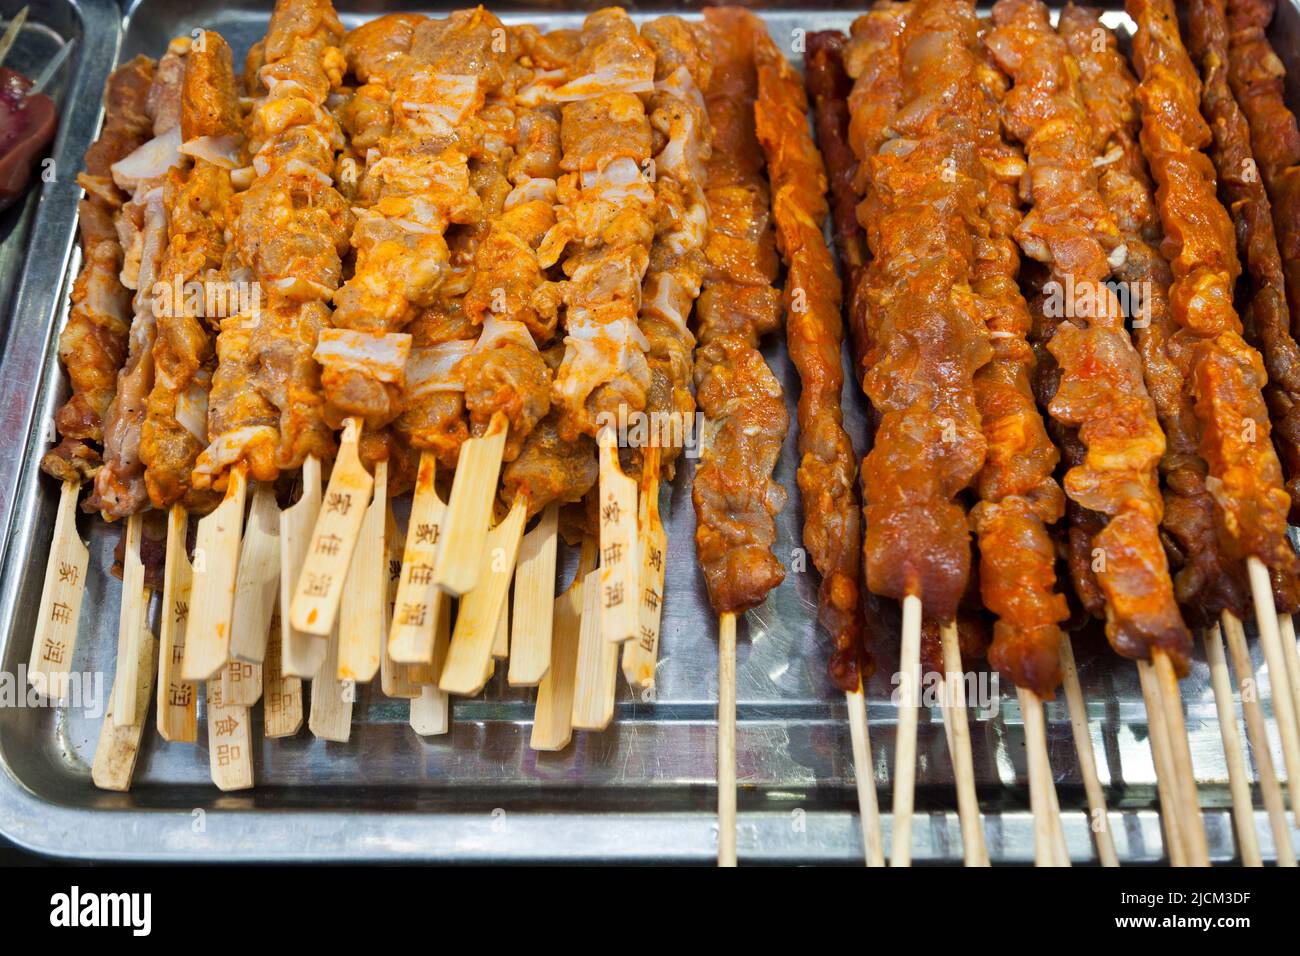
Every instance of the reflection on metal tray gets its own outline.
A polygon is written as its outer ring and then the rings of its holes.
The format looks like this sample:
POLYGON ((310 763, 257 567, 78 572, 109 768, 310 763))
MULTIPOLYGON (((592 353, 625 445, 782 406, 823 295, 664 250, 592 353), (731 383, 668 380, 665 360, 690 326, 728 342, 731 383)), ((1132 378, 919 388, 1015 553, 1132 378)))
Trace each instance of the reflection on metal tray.
MULTIPOLYGON (((532 697, 494 677, 482 698, 454 703, 454 728, 448 737, 421 739, 406 725, 406 704, 362 687, 349 744, 325 743, 308 735, 262 743, 255 755, 256 790, 223 796, 209 782, 205 733, 196 745, 165 744, 149 729, 130 794, 108 794, 91 787, 89 769, 99 722, 79 712, 5 708, 0 711, 0 831, 23 845, 59 855, 143 859, 713 860, 715 853, 715 774, 716 627, 694 559, 689 465, 662 495, 671 548, 655 699, 633 699, 624 687, 613 726, 603 734, 579 734, 563 754, 537 754, 527 748, 532 697), (207 810, 205 832, 191 828, 195 808, 207 810)), ((826 646, 813 625, 816 585, 813 573, 791 571, 783 585, 742 623, 738 669, 739 854, 741 861, 861 861, 844 698, 825 679, 826 646)), ((46 422, 63 389, 50 331, 61 321, 64 286, 73 272, 72 217, 75 189, 65 182, 42 210, 41 233, 22 286, 23 306, 40 334, 14 337, 0 377, 0 517, 8 528, 0 608, 5 669, 12 673, 27 657, 58 490, 36 470, 46 422)), ((1101 776, 1107 786, 1117 847, 1125 862, 1156 862, 1162 853, 1145 716, 1133 666, 1115 658, 1098 636, 1081 640, 1078 653, 1101 776)), ((993 861, 1032 860, 1022 728, 1014 694, 1007 688, 997 710, 972 722, 976 772, 993 861)), ((241 55, 266 30, 268 7, 138 0, 127 13, 120 56, 159 55, 169 38, 199 27, 219 30, 241 55)), ((920 726, 915 860, 958 862, 961 850, 949 761, 937 712, 925 712, 920 726)), ((1213 859, 1233 856, 1225 766, 1206 669, 1200 663, 1184 685, 1192 747, 1213 859)), ((92 567, 74 670, 113 670, 119 585, 108 573, 118 532, 87 518, 92 567)), ((1076 860, 1092 859, 1091 838, 1064 703, 1048 705, 1050 745, 1071 852, 1076 860)), ((889 701, 893 648, 881 648, 879 673, 868 688, 874 765, 878 786, 887 787, 896 713, 889 701)), ((93 134, 102 69, 75 89, 60 162, 75 163, 93 134)), ((794 31, 848 27, 852 11, 763 9, 772 35, 789 51, 794 31)), ((791 566, 798 548, 801 506, 795 484, 795 435, 790 434, 776 476, 792 493, 779 522, 778 554, 791 566)), ((549 27, 577 25, 582 14, 553 12, 548 4, 496 12, 549 27)), ((765 351, 791 397, 799 387, 782 342, 772 341, 765 351)), ((851 433, 863 434, 864 401, 847 387, 844 412, 851 433)), ((115 43, 112 24, 101 24, 92 39, 96 62, 107 64, 115 43)), ((377 5, 339 5, 349 27, 374 14, 377 5)), ((1285 6, 1278 30, 1300 30, 1297 8, 1285 6)), ((1273 856, 1270 831, 1261 813, 1257 827, 1265 858, 1273 856)), ((79 7, 103 18, 100 5, 79 7)))

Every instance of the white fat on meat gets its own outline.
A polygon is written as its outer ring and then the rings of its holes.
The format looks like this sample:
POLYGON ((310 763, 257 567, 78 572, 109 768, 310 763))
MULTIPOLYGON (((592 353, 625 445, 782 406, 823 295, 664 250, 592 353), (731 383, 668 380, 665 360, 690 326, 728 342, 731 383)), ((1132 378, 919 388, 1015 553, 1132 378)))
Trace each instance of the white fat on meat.
POLYGON ((330 328, 321 330, 313 356, 323 367, 341 371, 358 371, 373 380, 389 383, 402 383, 411 349, 411 335, 404 333, 382 333, 378 334, 347 329, 330 328))
POLYGON ((473 351, 475 343, 470 340, 454 340, 434 346, 412 349, 406 367, 406 382, 404 395, 408 403, 427 394, 452 391, 465 392, 465 383, 456 370, 461 361, 473 351))
POLYGON ((171 167, 181 162, 181 132, 179 126, 173 128, 143 144, 131 153, 111 166, 114 182, 122 189, 129 192, 137 191, 141 184, 164 177, 171 167))

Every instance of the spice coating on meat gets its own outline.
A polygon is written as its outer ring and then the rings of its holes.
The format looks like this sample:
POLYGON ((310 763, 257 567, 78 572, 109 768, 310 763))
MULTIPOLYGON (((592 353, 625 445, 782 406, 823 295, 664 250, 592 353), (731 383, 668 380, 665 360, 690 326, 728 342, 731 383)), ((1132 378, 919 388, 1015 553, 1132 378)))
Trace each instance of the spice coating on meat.
MULTIPOLYGON (((231 51, 219 34, 207 31, 187 56, 181 103, 182 148, 197 151, 193 168, 186 173, 171 171, 165 193, 169 224, 168 247, 159 270, 159 280, 164 286, 155 300, 157 334, 153 348, 155 378, 142 431, 141 456, 146 467, 145 481, 153 507, 164 508, 186 497, 190 490, 192 469, 207 440, 208 395, 215 358, 213 338, 203 318, 219 321, 230 305, 217 278, 223 265, 228 212, 233 195, 230 172, 242 144, 231 51)), ((191 494, 187 503, 189 510, 201 510, 208 502, 191 494)))
POLYGON ((107 521, 136 514, 149 506, 141 449, 142 428, 154 379, 153 347, 157 328, 154 306, 155 286, 169 239, 165 190, 170 170, 184 168, 185 162, 179 150, 180 90, 189 40, 176 40, 160 62, 149 92, 147 109, 153 121, 154 138, 113 167, 114 181, 133 193, 117 222, 125 253, 122 281, 133 293, 133 309, 126 360, 118 375, 116 392, 104 421, 104 465, 95 475, 94 490, 82 507, 99 511, 107 521))
POLYGON ((1168 0, 1130 0, 1126 7, 1139 27, 1134 39, 1134 57, 1140 79, 1139 96, 1143 120, 1141 142, 1158 188, 1157 199, 1165 230, 1164 249, 1172 270, 1171 309, 1185 347, 1193 352, 1192 383, 1197 419, 1202 423, 1201 452, 1209 467, 1208 489, 1214 499, 1216 524, 1223 553, 1235 562, 1255 557, 1272 569, 1292 576, 1300 565, 1286 537, 1289 497, 1282 486, 1281 467, 1271 441, 1268 416, 1261 390, 1266 381, 1263 359, 1242 337, 1242 325, 1233 307, 1233 294, 1240 268, 1232 222, 1217 198, 1213 164, 1200 150, 1212 142, 1211 131, 1199 112, 1201 84, 1179 36, 1174 8, 1168 0))
MULTIPOLYGON (((975 252, 972 224, 978 217, 977 160, 971 108, 956 105, 980 97, 971 48, 978 27, 973 8, 964 4, 915 2, 901 15, 884 8, 882 22, 901 16, 902 32, 881 44, 886 51, 897 50, 898 80, 884 80, 887 88, 896 84, 898 108, 887 121, 875 112, 850 124, 850 139, 863 165, 860 176, 866 197, 859 211, 873 257, 864 282, 870 348, 864 386, 880 419, 874 446, 862 466, 865 509, 867 583, 872 592, 892 598, 919 597, 929 618, 951 622, 970 576, 971 549, 965 509, 959 497, 984 467, 986 448, 972 379, 991 357, 988 332, 970 285, 975 252)), ((865 76, 863 59, 851 49, 845 64, 860 84, 865 76)), ((861 90, 856 84, 849 108, 861 107, 861 90)))
POLYGON ((1058 322, 1046 345, 1060 372, 1048 409, 1055 420, 1076 431, 1085 453, 1064 475, 1064 491, 1081 507, 1105 516, 1104 526, 1090 536, 1095 580, 1105 598, 1106 637, 1121 655, 1146 659, 1156 647, 1168 652, 1181 672, 1186 669, 1191 637, 1180 616, 1158 530, 1163 511, 1157 468, 1166 446, 1153 403, 1144 383, 1142 365, 1126 329, 1120 303, 1105 282, 1127 259, 1127 249, 1117 223, 1101 195, 1092 147, 1092 133, 1078 87, 1078 70, 1064 40, 1052 29, 1046 7, 1037 0, 999 0, 993 11, 994 27, 985 40, 996 62, 1014 79, 1003 112, 1010 134, 1025 144, 1029 165, 1027 179, 1033 206, 1016 235, 1024 252, 1052 269, 1043 305, 1045 317, 1058 322))
MULTIPOLYGON (((1161 528, 1174 572, 1174 594, 1188 621, 1199 628, 1217 621, 1223 609, 1242 616, 1249 597, 1240 567, 1223 559, 1214 528, 1213 502, 1205 485, 1208 467, 1199 452, 1200 430, 1187 382, 1192 355, 1180 345, 1167 294, 1173 277, 1158 249, 1163 232, 1138 138, 1141 124, 1136 96, 1137 82, 1118 48, 1116 37, 1101 22, 1098 10, 1070 6, 1062 12, 1058 27, 1080 68, 1080 92, 1092 126, 1094 154, 1105 159, 1099 178, 1100 189, 1118 223, 1127 245, 1127 259, 1115 274, 1135 293, 1128 310, 1138 315, 1133 330, 1147 385, 1167 440, 1160 466, 1164 479, 1164 512, 1161 528)), ((1090 567, 1091 555, 1079 554, 1076 559, 1090 567)))
POLYGON ((1049 526, 1059 521, 1065 511, 1065 496, 1053 476, 1060 455, 1049 438, 1031 386, 1037 360, 1028 340, 1033 322, 1017 281, 1021 260, 1014 236, 1021 223, 1018 186, 1025 173, 1025 157, 1002 137, 1000 113, 1007 82, 977 46, 977 70, 984 99, 975 103, 983 197, 977 228, 982 241, 974 266, 971 285, 989 331, 994 356, 975 376, 976 399, 989 451, 976 485, 981 500, 971 509, 971 523, 980 543, 979 584, 985 606, 998 615, 988 656, 990 663, 1015 684, 1050 699, 1060 681, 1060 625, 1070 615, 1064 595, 1056 592, 1056 556, 1049 526))
POLYGON ((760 603, 785 576, 771 548, 775 538, 775 514, 784 506, 785 491, 771 478, 789 422, 782 389, 756 348, 761 336, 780 327, 780 294, 772 285, 778 270, 769 199, 752 106, 757 90, 752 37, 765 27, 750 14, 732 7, 706 10, 705 20, 712 46, 713 71, 705 96, 714 145, 707 167, 706 194, 711 215, 705 251, 707 268, 696 310, 695 384, 698 406, 705 419, 692 491, 697 520, 696 549, 712 605, 717 613, 740 613, 760 603))
POLYGON ((829 671, 834 683, 846 692, 859 689, 862 635, 859 579, 862 532, 860 505, 855 496, 856 462, 853 447, 844 427, 840 399, 843 386, 841 288, 822 229, 830 213, 825 198, 827 182, 826 168, 808 129, 808 104, 801 79, 764 31, 754 31, 758 97, 755 107, 757 134, 767 156, 778 247, 787 266, 784 300, 789 354, 800 376, 802 387, 797 410, 800 459, 797 475, 804 511, 802 540, 821 576, 818 615, 831 637, 833 650, 829 671))
POLYGON ((128 196, 112 180, 111 167, 141 146, 150 135, 152 121, 144 109, 156 67, 151 59, 138 57, 111 73, 105 91, 105 123, 99 136, 85 154, 84 169, 77 181, 87 193, 78 205, 83 264, 72 289, 69 317, 59 337, 59 356, 69 378, 71 395, 55 414, 54 421, 62 441, 42 458, 42 470, 62 480, 84 481, 92 478, 102 459, 91 443, 103 442, 103 423, 116 391, 117 373, 126 357, 128 332, 132 314, 130 294, 118 278, 124 259, 114 220, 128 196))

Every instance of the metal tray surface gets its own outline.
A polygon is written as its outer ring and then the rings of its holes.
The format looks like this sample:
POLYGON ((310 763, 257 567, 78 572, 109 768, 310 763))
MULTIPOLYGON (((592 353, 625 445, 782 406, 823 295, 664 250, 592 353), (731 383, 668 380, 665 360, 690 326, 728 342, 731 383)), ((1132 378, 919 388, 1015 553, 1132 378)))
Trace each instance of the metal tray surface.
MULTIPOLYGON (((255 753, 256 790, 223 796, 209 782, 205 732, 196 745, 165 744, 149 727, 130 794, 101 793, 89 781, 100 717, 79 710, 0 707, 0 832, 32 850, 67 857, 154 860, 712 861, 716 851, 715 782, 716 625, 694 557, 690 462, 661 499, 670 542, 660 659, 654 696, 634 697, 622 686, 614 724, 604 733, 579 733, 563 754, 539 754, 527 749, 533 694, 507 688, 499 672, 479 699, 455 701, 452 734, 422 740, 406 725, 406 703, 383 698, 377 686, 360 688, 350 743, 325 743, 308 734, 260 743, 255 753)), ((777 551, 789 569, 785 583, 743 621, 738 652, 739 857, 744 862, 861 862, 847 712, 825 675, 826 643, 814 626, 816 574, 799 568, 800 513, 793 428, 776 473, 791 497, 779 520, 777 551)), ((65 387, 53 347, 77 258, 72 236, 76 187, 70 175, 46 192, 20 294, 24 330, 12 329, 0 379, 0 526, 6 529, 0 611, 4 671, 11 676, 27 658, 58 492, 36 469, 50 416, 65 387)), ((1145 715, 1133 666, 1115 658, 1098 635, 1076 647, 1117 849, 1125 862, 1156 863, 1163 857, 1145 715)), ((57 155, 73 169, 96 128, 102 80, 115 56, 159 55, 169 38, 200 27, 219 30, 241 55, 266 29, 269 5, 135 0, 125 14, 120 43, 109 0, 84 0, 67 6, 90 28, 81 56, 98 65, 75 79, 57 155)), ((971 711, 975 764, 991 858, 996 862, 1031 862, 1033 842, 1027 796, 1022 724, 1013 689, 1005 687, 988 714, 971 711)), ((950 765, 938 710, 925 710, 920 725, 914 855, 918 862, 957 862, 962 854, 950 765)), ((1205 664, 1199 661, 1182 687, 1213 860, 1228 861, 1234 853, 1222 746, 1205 664)), ((73 670, 112 676, 120 586, 108 573, 119 530, 83 517, 93 563, 73 670)), ((1065 704, 1048 704, 1049 742, 1072 857, 1093 860, 1088 821, 1065 704)), ((868 693, 873 766, 888 830, 895 708, 890 700, 894 648, 884 646, 868 693)), ((855 9, 761 9, 772 35, 797 63, 796 31, 849 27, 855 9)), ((544 4, 492 8, 505 18, 553 27, 577 25, 583 13, 544 4)), ((1290 0, 1276 25, 1294 82, 1300 82, 1300 7, 1290 0)), ((455 8, 343 0, 338 9, 350 27, 380 12, 455 8)), ((772 340, 765 352, 793 401, 799 386, 782 342, 772 340)), ((850 434, 864 435, 865 399, 849 384, 843 401, 850 434)), ((1256 827, 1265 858, 1273 856, 1271 832, 1260 810, 1256 827)), ((682 10, 633 7, 635 19, 682 10)), ((576 556, 564 554, 565 582, 576 556)), ((1268 676, 1256 665, 1266 701, 1268 676)))

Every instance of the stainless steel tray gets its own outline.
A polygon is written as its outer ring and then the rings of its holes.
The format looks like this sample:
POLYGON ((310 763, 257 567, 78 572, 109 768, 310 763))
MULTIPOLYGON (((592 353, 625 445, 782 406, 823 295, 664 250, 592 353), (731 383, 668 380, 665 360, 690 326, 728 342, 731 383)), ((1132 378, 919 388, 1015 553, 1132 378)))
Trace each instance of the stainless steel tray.
MULTIPOLYGON (((536 754, 527 748, 532 696, 493 680, 482 698, 455 702, 452 734, 421 740, 405 723, 406 705, 363 687, 349 744, 324 743, 308 735, 261 743, 255 755, 256 791, 224 796, 209 784, 205 733, 197 745, 164 744, 150 731, 129 794, 108 794, 92 788, 88 773, 100 721, 79 711, 0 708, 0 832, 35 851, 72 857, 165 860, 546 860, 709 861, 715 856, 715 625, 694 560, 689 466, 663 495, 671 549, 656 697, 635 700, 622 688, 616 721, 604 734, 580 734, 564 754, 536 754)), ((861 861, 847 721, 842 699, 825 678, 826 644, 814 628, 815 573, 793 571, 765 605, 746 616, 738 654, 739 855, 742 862, 861 861)), ((0 593, 0 632, 5 670, 12 675, 28 653, 58 489, 36 472, 47 420, 65 385, 52 348, 75 258, 71 235, 76 188, 69 177, 46 197, 20 294, 26 333, 12 332, 0 379, 0 523, 7 530, 0 593)), ((1078 651, 1101 775, 1107 784, 1116 846, 1125 862, 1157 862, 1162 856, 1153 774, 1135 671, 1095 638, 1082 641, 1078 651)), ((1010 687, 991 717, 972 716, 976 768, 991 858, 998 863, 1032 860, 1021 718, 1010 687)), ((135 0, 124 22, 120 55, 160 54, 169 38, 200 27, 221 31, 240 54, 266 30, 267 6, 135 0)), ((915 859, 957 862, 961 850, 949 761, 938 713, 925 712, 920 729, 915 859)), ((1183 686, 1213 859, 1233 856, 1222 748, 1206 671, 1200 663, 1183 686)), ((112 672, 120 585, 107 573, 118 531, 84 519, 93 562, 74 670, 112 672)), ((96 125, 100 84, 117 48, 116 24, 100 0, 73 7, 92 28, 83 54, 99 67, 79 80, 58 154, 74 167, 96 125)), ((1074 859, 1092 859, 1090 833, 1064 704, 1048 705, 1050 747, 1074 859)), ((893 648, 879 648, 880 670, 868 689, 875 774, 886 811, 896 712, 889 700, 893 648)), ((849 26, 853 11, 775 8, 762 11, 773 35, 789 53, 794 31, 849 26)), ((792 495, 779 523, 778 552, 789 566, 799 545, 800 517, 792 433, 777 474, 792 495)), ((546 3, 497 12, 549 26, 574 25, 581 17, 546 3)), ((781 342, 766 351, 791 397, 799 387, 781 342)), ((850 386, 844 404, 851 433, 863 434, 864 402, 850 386)), ((375 4, 357 0, 339 6, 349 26, 375 14, 375 4)), ((1299 39, 1296 8, 1287 5, 1281 27, 1299 39)), ((1271 834, 1261 812, 1257 827, 1266 858, 1272 855, 1271 834)))

